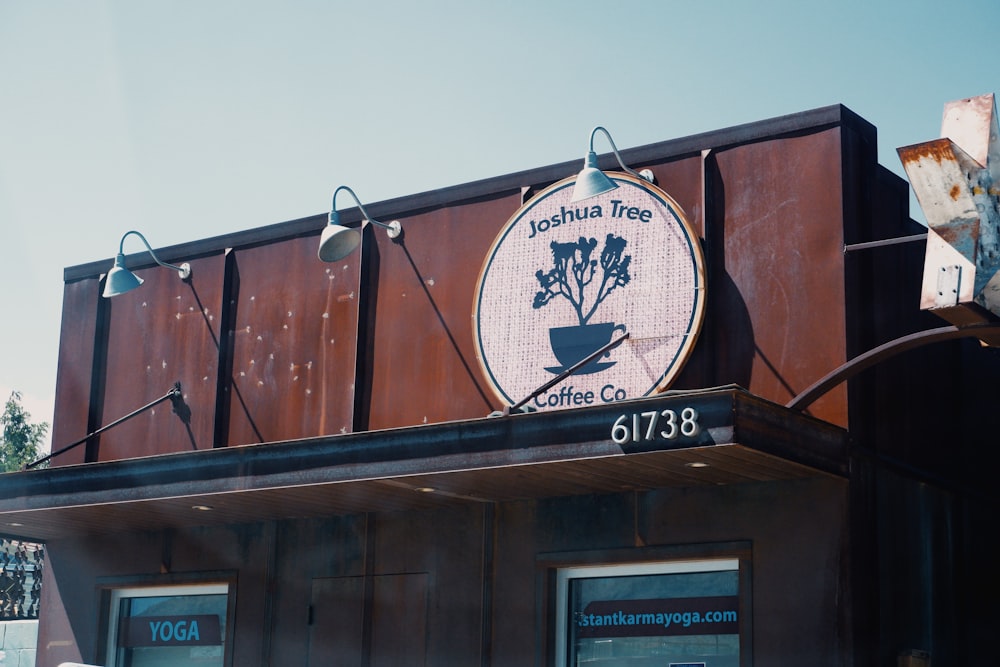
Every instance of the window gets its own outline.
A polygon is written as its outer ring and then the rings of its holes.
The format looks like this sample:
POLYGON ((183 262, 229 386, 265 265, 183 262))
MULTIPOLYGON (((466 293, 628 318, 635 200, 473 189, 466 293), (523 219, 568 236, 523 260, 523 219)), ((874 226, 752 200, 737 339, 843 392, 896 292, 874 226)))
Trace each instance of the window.
POLYGON ((556 578, 556 664, 562 667, 636 667, 650 665, 685 667, 739 667, 741 648, 740 560, 726 559, 686 560, 559 568, 556 578))
POLYGON ((178 585, 116 588, 110 591, 107 667, 224 667, 226 658, 225 651, 229 601, 229 583, 178 585))

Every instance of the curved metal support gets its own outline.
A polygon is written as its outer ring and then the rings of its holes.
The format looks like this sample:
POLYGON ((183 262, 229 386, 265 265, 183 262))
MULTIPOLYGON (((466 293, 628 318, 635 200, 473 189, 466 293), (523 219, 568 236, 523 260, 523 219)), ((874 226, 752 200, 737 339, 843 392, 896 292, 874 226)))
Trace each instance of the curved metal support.
POLYGON ((598 131, 602 131, 611 145, 612 151, 622 169, 637 178, 652 182, 653 180, 651 172, 639 173, 625 165, 609 132, 603 126, 597 126, 592 131, 590 136, 589 149, 587 160, 587 165, 596 168, 597 164, 594 148, 594 139, 598 131))
POLYGON ((151 246, 143 235, 139 232, 135 230, 130 230, 123 235, 120 244, 118 256, 124 256, 124 243, 126 238, 130 235, 134 235, 138 236, 145 246, 156 263, 165 268, 169 268, 177 271, 182 280, 187 280, 191 274, 191 268, 189 264, 185 263, 179 266, 163 262, 156 255, 151 246))
POLYGON ((856 357, 832 371, 793 398, 785 407, 790 409, 802 411, 834 387, 870 367, 900 353, 932 343, 968 337, 979 337, 985 333, 1000 334, 1000 324, 990 323, 965 326, 961 328, 950 326, 909 334, 879 346, 856 357))
POLYGON ((401 232, 401 225, 398 221, 394 220, 389 223, 383 223, 371 217, 368 213, 359 199, 351 188, 345 185, 341 185, 336 188, 333 194, 332 199, 330 219, 330 224, 340 225, 338 212, 337 214, 336 203, 337 194, 342 190, 347 191, 354 200, 366 220, 371 223, 386 229, 389 237, 393 239, 397 238, 401 232))

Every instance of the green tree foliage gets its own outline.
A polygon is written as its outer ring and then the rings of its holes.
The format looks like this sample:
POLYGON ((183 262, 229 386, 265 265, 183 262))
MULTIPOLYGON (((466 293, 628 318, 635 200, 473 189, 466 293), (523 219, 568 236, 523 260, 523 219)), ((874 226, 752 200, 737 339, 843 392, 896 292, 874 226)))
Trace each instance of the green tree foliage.
POLYGON ((0 440, 0 471, 9 472, 23 469, 25 465, 39 458, 41 443, 49 428, 48 423, 31 424, 30 415, 21 405, 21 393, 13 391, 7 401, 3 412, 0 416, 0 426, 2 426, 2 440, 0 440))

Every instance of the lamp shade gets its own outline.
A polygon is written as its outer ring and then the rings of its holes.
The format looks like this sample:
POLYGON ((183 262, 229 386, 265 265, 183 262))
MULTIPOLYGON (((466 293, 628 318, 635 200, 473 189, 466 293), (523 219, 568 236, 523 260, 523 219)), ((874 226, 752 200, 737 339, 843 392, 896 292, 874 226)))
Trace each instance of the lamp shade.
POLYGON ((120 242, 119 251, 116 257, 112 268, 106 277, 103 297, 110 298, 132 290, 140 286, 143 281, 125 268, 124 241, 130 235, 138 236, 148 250, 152 258, 158 265, 175 270, 182 281, 188 281, 191 276, 191 265, 185 262, 179 266, 163 262, 159 259, 146 239, 140 232, 133 230, 124 234, 120 242))
POLYGON ((125 268, 124 263, 125 256, 122 252, 117 255, 112 268, 107 275, 103 292, 103 297, 111 297, 119 295, 132 290, 138 287, 142 284, 143 280, 125 268))
POLYGON ((617 185, 597 167, 596 152, 590 151, 585 160, 585 165, 577 177, 571 201, 576 202, 616 189, 617 185))
POLYGON ((329 218, 329 223, 322 233, 318 250, 318 256, 320 260, 327 262, 337 261, 349 255, 361 243, 361 232, 356 229, 348 228, 340 224, 340 217, 336 207, 336 197, 342 191, 347 191, 355 201, 364 218, 364 224, 370 223, 386 229, 387 236, 394 240, 399 239, 402 233, 401 223, 396 220, 386 223, 381 222, 371 217, 353 191, 347 186, 341 185, 334 191, 329 218))
POLYGON ((359 231, 331 222, 323 230, 318 251, 318 259, 327 262, 337 261, 349 255, 361 243, 361 235, 359 231))

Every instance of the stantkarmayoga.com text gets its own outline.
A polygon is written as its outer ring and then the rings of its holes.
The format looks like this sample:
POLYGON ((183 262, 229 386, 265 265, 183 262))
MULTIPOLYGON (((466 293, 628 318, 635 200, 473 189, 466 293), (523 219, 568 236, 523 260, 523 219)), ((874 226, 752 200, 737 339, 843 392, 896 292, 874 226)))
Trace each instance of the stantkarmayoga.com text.
POLYGON ((620 611, 609 614, 577 613, 575 620, 578 627, 636 626, 651 625, 666 627, 673 625, 680 625, 686 628, 696 624, 727 623, 735 623, 737 619, 737 612, 733 610, 726 611, 686 612, 662 612, 628 613, 620 611))

